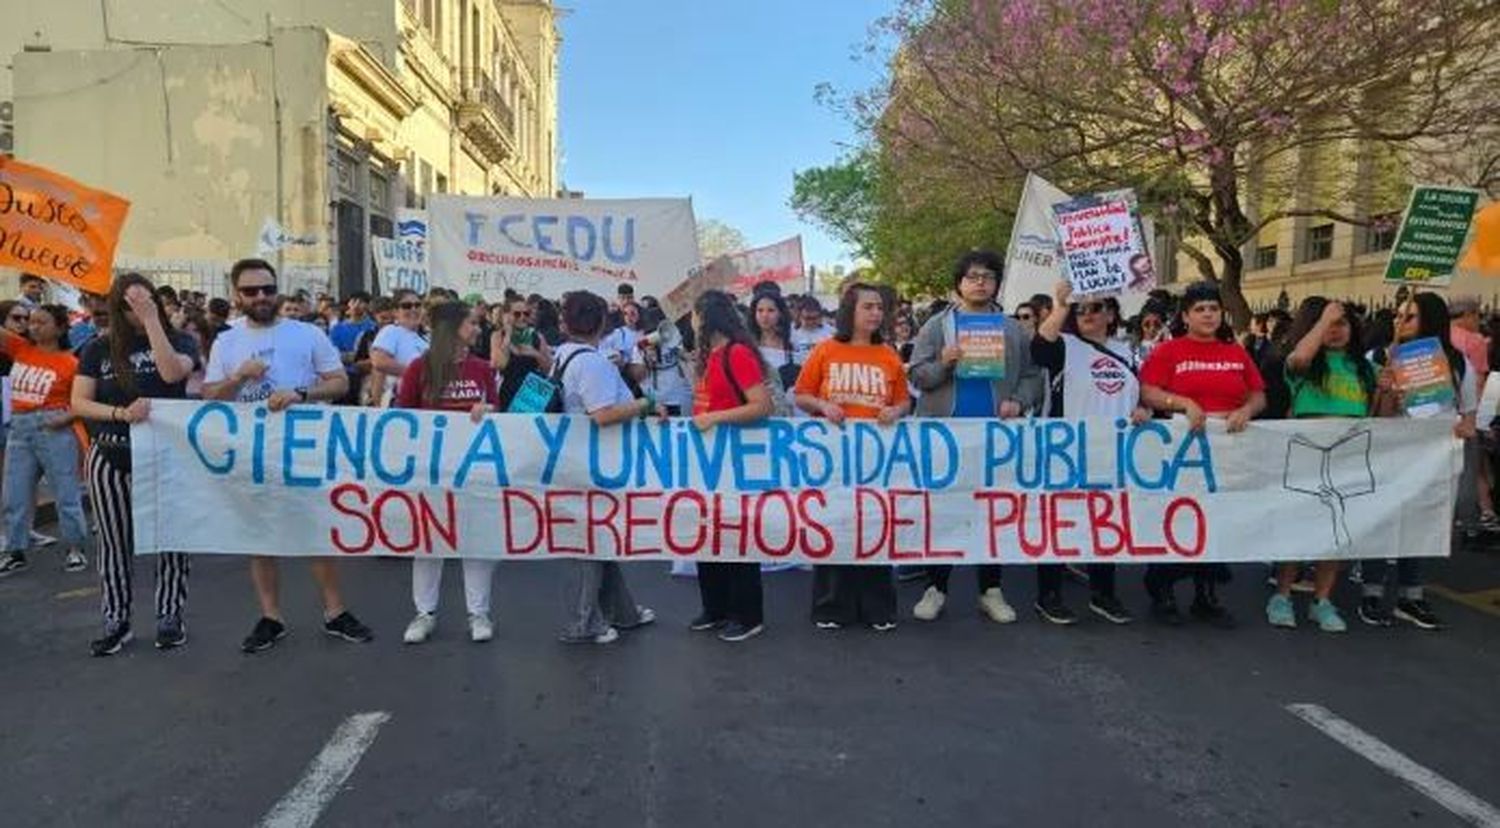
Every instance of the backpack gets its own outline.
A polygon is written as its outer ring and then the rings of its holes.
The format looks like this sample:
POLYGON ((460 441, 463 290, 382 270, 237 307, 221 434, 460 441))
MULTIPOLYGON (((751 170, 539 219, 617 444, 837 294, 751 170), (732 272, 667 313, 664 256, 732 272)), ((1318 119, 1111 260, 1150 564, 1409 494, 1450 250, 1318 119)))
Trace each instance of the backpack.
MULTIPOLYGON (((763 374, 763 383, 771 395, 774 405, 771 416, 782 417, 791 416, 791 408, 779 371, 768 371, 763 374)), ((721 356, 723 373, 733 389, 740 405, 748 403, 748 398, 731 370, 730 351, 736 343, 731 343, 722 349, 721 356)))
POLYGON ((567 368, 575 358, 583 353, 597 353, 591 348, 580 348, 567 356, 554 370, 549 377, 549 381, 553 388, 553 392, 545 408, 545 413, 564 413, 564 397, 565 391, 563 382, 567 368))

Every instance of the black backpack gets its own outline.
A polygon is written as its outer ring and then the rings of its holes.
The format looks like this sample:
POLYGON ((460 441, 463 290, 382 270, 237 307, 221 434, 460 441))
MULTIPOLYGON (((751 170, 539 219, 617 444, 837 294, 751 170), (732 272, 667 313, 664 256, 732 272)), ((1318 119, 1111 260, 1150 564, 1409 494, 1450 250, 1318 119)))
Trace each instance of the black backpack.
POLYGON ((553 393, 545 409, 545 413, 564 413, 564 396, 565 392, 563 382, 566 370, 574 358, 585 352, 595 353, 593 348, 580 348, 567 356, 554 370, 548 378, 553 387, 553 393))

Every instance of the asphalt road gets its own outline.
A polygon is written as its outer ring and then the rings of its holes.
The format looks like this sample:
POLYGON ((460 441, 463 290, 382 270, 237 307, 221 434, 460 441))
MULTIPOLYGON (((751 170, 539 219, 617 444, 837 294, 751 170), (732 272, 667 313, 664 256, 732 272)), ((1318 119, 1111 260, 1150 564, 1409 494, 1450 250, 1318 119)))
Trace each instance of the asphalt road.
MULTIPOLYGON (((1362 628, 1352 616, 1353 588, 1343 583, 1339 598, 1355 628, 1343 636, 1269 630, 1262 621, 1265 589, 1257 569, 1240 568, 1229 595, 1241 629, 1113 627, 1087 619, 1075 628, 1048 627, 1029 611, 1033 579, 1026 569, 1007 570, 1007 594, 1023 613, 1020 623, 1002 628, 975 615, 973 580, 959 572, 946 616, 932 625, 908 620, 894 633, 816 631, 806 620, 809 578, 804 572, 767 575, 768 632, 733 647, 684 629, 697 607, 696 588, 653 564, 628 570, 638 598, 659 611, 659 623, 605 647, 559 645, 560 577, 544 563, 501 566, 495 592, 497 637, 487 646, 467 642, 458 569, 449 565, 439 635, 421 648, 399 643, 410 612, 408 563, 367 560, 345 566, 350 607, 377 630, 377 642, 354 646, 322 636, 310 575, 295 561, 283 565, 285 604, 293 634, 273 651, 246 657, 236 647, 256 616, 244 562, 199 557, 189 597, 189 646, 162 654, 141 640, 117 657, 93 660, 84 654, 98 624, 94 577, 65 574, 45 552, 28 572, 0 581, 0 824, 8 826, 254 826, 279 804, 324 826, 926 826, 930 825, 1439 826, 1467 824, 1440 804, 1287 710, 1294 703, 1319 705, 1490 807, 1500 802, 1498 603, 1500 555, 1468 552, 1438 566, 1434 579, 1457 597, 1434 602, 1452 628, 1442 633, 1362 628), (289 792, 322 767, 313 761, 349 716, 388 714, 345 782, 314 803, 289 792)), ((1122 598, 1143 610, 1138 576, 1122 574, 1122 598)), ((136 606, 150 608, 150 567, 142 565, 136 606)), ((1069 599, 1082 610, 1084 589, 1070 585, 1069 599)), ((902 587, 905 613, 920 590, 902 587)))

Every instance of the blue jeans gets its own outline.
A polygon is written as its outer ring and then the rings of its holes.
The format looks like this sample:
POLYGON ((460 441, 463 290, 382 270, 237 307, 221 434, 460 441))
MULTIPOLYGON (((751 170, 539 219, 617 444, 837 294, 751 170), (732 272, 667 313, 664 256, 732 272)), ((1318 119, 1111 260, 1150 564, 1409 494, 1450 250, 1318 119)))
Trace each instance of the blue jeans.
POLYGON ((58 413, 39 411, 13 415, 6 442, 3 493, 5 537, 4 551, 26 551, 30 546, 30 534, 34 521, 38 470, 45 474, 53 490, 65 547, 82 548, 87 540, 88 530, 82 503, 82 489, 79 464, 81 453, 78 439, 72 428, 50 429, 44 421, 58 413))

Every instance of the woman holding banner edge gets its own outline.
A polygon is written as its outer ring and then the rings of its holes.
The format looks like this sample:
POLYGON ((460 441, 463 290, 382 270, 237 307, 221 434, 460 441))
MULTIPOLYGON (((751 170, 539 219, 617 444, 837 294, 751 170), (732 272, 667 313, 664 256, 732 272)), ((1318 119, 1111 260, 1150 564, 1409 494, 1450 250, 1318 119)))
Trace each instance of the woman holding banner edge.
MULTIPOLYGON (((1185 415, 1190 429, 1202 430, 1208 417, 1223 418, 1230 434, 1241 432, 1266 405, 1265 384, 1257 368, 1244 348, 1234 341, 1233 332, 1225 317, 1218 288, 1207 281, 1188 285, 1182 297, 1181 323, 1184 329, 1183 335, 1156 346, 1140 370, 1142 402, 1161 413, 1185 415)), ((1189 613, 1195 618, 1224 629, 1234 626, 1233 617, 1217 598, 1217 584, 1228 581, 1229 569, 1223 564, 1151 564, 1146 567, 1145 585, 1152 602, 1152 614, 1158 621, 1175 626, 1183 622, 1173 594, 1175 581, 1191 573, 1196 594, 1189 613)))
MULTIPOLYGON (((836 335, 812 348, 795 387, 797 405, 812 415, 823 417, 836 426, 848 419, 872 419, 887 427, 908 414, 912 406, 905 371, 898 354, 881 338, 886 306, 880 290, 868 283, 856 282, 845 289, 836 314, 836 335)), ((814 567, 812 619, 819 629, 834 629, 861 622, 880 632, 895 630, 897 614, 895 586, 890 566, 869 565, 819 565, 814 567)))
MULTIPOLYGON (((711 289, 697 299, 693 311, 696 342, 701 343, 697 358, 697 376, 693 407, 693 426, 704 431, 719 425, 755 423, 771 415, 774 407, 770 389, 763 380, 768 369, 743 321, 732 295, 711 289)), ((693 631, 718 630, 718 639, 733 643, 747 640, 763 631, 763 599, 760 564, 756 563, 720 563, 700 561, 696 568, 703 611, 689 625, 693 631)))
MULTIPOLYGON (((412 361, 403 373, 395 396, 394 407, 468 413, 475 423, 498 408, 499 400, 492 365, 471 352, 481 330, 464 303, 450 302, 433 307, 430 314, 430 345, 426 353, 412 361)), ((412 592, 416 615, 405 630, 403 640, 409 644, 424 643, 435 629, 444 558, 417 558, 412 561, 412 592)), ((494 637, 489 605, 496 559, 463 558, 462 565, 471 641, 486 642, 494 637)))

